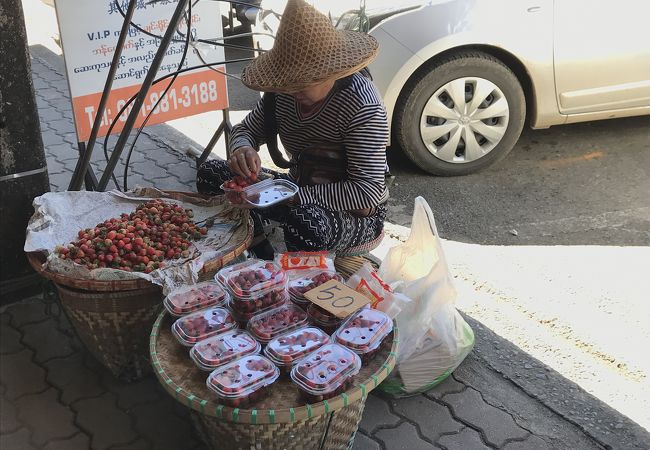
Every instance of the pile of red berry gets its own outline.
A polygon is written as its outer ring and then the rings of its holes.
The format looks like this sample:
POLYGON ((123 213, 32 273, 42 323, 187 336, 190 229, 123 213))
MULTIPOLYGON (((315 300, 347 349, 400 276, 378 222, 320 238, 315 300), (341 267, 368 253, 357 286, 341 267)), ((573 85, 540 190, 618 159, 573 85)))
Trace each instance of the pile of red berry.
POLYGON ((280 334, 296 329, 307 324, 307 315, 304 310, 292 304, 286 304, 281 306, 256 315, 249 320, 248 325, 248 330, 256 339, 262 343, 267 343, 272 339, 280 334))
POLYGON ((190 256, 190 241, 199 239, 208 232, 206 227, 196 227, 192 220, 192 210, 183 208, 177 205, 157 199, 138 205, 133 213, 110 219, 98 224, 93 228, 87 228, 78 232, 78 239, 67 246, 58 246, 55 251, 61 259, 67 259, 91 269, 108 267, 128 271, 150 272, 165 266, 164 259, 176 259, 190 256))

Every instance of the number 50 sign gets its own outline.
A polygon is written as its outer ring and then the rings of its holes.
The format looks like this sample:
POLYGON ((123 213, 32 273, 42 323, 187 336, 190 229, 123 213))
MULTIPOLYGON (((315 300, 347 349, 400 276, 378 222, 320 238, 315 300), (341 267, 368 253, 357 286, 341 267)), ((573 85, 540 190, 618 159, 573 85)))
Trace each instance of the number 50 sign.
POLYGON ((305 293, 305 297, 320 307, 340 318, 344 318, 348 316, 365 305, 370 303, 370 299, 366 297, 336 280, 331 280, 305 293))

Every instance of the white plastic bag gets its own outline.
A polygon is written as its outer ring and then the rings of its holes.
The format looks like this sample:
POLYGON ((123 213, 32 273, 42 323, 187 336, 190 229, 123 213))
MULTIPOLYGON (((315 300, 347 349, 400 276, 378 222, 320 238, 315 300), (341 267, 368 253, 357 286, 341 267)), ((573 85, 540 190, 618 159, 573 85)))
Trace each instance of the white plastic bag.
POLYGON ((423 197, 416 197, 411 232, 406 242, 391 249, 379 268, 378 275, 396 291, 412 300, 403 305, 396 319, 400 340, 397 358, 397 372, 385 384, 384 391, 397 395, 413 393, 429 389, 449 375, 463 360, 474 345, 474 336, 472 330, 455 308, 456 291, 452 283, 431 209, 423 197))

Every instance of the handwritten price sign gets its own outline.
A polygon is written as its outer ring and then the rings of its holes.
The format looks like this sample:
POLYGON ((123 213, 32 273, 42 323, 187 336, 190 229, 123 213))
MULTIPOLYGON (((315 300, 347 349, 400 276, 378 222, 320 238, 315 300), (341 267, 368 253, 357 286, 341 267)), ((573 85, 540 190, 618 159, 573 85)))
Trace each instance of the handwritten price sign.
POLYGON ((348 287, 342 283, 336 280, 331 280, 305 293, 305 297, 320 307, 340 318, 344 318, 348 316, 365 305, 371 303, 368 298, 348 287))

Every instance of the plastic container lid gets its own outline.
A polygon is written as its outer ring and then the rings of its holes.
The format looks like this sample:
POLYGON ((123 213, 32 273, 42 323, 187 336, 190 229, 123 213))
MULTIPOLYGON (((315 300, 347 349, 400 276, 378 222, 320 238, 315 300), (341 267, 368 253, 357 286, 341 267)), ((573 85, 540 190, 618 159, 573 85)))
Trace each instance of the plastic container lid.
POLYGON ((279 369, 268 359, 263 356, 257 355, 250 355, 235 360, 230 363, 220 367, 211 372, 206 382, 207 387, 211 390, 216 393, 218 397, 230 400, 246 398, 254 392, 261 388, 272 384, 279 376, 279 369))
POLYGON ((218 283, 208 281, 193 285, 181 287, 170 292, 163 302, 165 307, 172 316, 179 317, 207 307, 223 306, 227 301, 229 296, 225 291, 218 283))
POLYGON ((362 364, 359 356, 347 348, 335 343, 324 345, 297 362, 290 373, 291 378, 303 391, 315 396, 325 395, 334 391, 349 379, 359 373, 362 364))
POLYGON ((200 341, 208 338, 217 334, 238 327, 230 311, 224 308, 217 307, 198 311, 180 318, 173 323, 171 330, 180 343, 186 346, 191 346, 200 341))
POLYGON ((334 271, 318 269, 305 272, 301 277, 288 281, 288 289, 292 299, 301 305, 310 301, 304 297, 304 293, 319 286, 332 279, 335 279, 341 282, 344 281, 342 277, 334 271))
POLYGON ((268 179, 244 188, 244 197, 247 203, 259 208, 265 208, 287 200, 298 192, 298 186, 289 181, 281 179, 268 179))
POLYGON ((269 342, 264 350, 264 354, 278 366, 291 366, 294 362, 323 345, 330 343, 330 336, 318 328, 312 327, 308 327, 292 331, 281 335, 274 338, 269 342))
POLYGON ((261 313, 278 307, 287 303, 289 297, 286 291, 284 289, 278 302, 269 305, 249 312, 240 310, 234 305, 232 297, 229 304, 233 316, 237 322, 247 322, 256 315, 261 313))
POLYGON ((260 352, 261 346, 248 332, 243 330, 233 329, 201 341, 194 345, 190 352, 190 357, 200 369, 210 371, 214 370, 217 367, 228 363, 238 358, 251 354, 256 354, 260 352))
POLYGON ((263 262, 263 260, 252 258, 246 260, 239 263, 224 267, 218 271, 214 278, 219 284, 225 288, 227 288, 226 278, 233 272, 236 272, 251 265, 258 263, 263 262))
POLYGON ((307 325, 308 321, 307 313, 298 306, 289 303, 255 315, 249 320, 247 328, 252 335, 262 343, 267 343, 272 339, 279 335, 307 325))
POLYGON ((255 298, 263 292, 267 292, 271 290, 286 286, 287 278, 285 273, 275 262, 257 260, 257 261, 237 270, 233 270, 224 276, 226 286, 230 291, 234 295, 241 299, 251 298, 255 298))
POLYGON ((360 354, 364 354, 376 349, 387 335, 393 330, 393 321, 384 313, 375 309, 366 308, 356 312, 345 321, 333 335, 334 341, 360 354))

